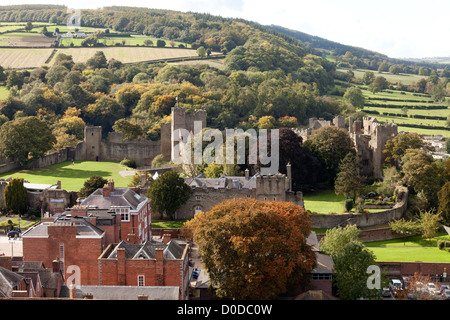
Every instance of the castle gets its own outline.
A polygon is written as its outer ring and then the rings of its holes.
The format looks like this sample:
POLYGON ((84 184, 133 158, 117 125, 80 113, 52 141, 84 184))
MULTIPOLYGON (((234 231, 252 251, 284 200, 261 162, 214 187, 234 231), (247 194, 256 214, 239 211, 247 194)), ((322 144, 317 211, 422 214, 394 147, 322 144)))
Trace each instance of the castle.
MULTIPOLYGON (((364 117, 362 122, 358 120, 354 121, 352 117, 348 117, 348 133, 354 144, 357 154, 361 169, 361 174, 379 179, 383 178, 383 165, 385 158, 383 152, 386 142, 394 138, 398 133, 398 126, 393 122, 378 122, 376 118, 372 117, 364 117)), ((345 117, 338 115, 331 122, 323 119, 309 118, 309 127, 305 129, 293 129, 297 134, 302 137, 303 141, 308 140, 315 131, 323 127, 334 126, 339 128, 346 129, 346 124, 345 117)))

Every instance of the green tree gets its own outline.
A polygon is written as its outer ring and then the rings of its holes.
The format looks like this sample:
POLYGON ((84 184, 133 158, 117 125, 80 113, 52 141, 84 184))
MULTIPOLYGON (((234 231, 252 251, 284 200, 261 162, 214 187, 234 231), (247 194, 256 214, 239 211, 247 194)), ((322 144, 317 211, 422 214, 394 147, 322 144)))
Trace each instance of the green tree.
POLYGON ((437 234, 439 229, 442 225, 442 218, 440 213, 437 213, 433 210, 430 210, 426 211, 422 211, 420 214, 419 221, 422 234, 423 237, 429 239, 430 244, 431 242, 431 238, 435 237, 437 234))
POLYGON ((394 166, 398 166, 399 161, 400 161, 408 149, 423 149, 431 151, 432 149, 422 138, 419 134, 415 133, 400 133, 395 137, 385 143, 385 147, 383 151, 385 158, 385 162, 390 165, 394 166))
POLYGON ((22 87, 24 83, 24 77, 23 73, 19 72, 15 71, 17 70, 13 70, 9 72, 6 82, 6 85, 7 89, 10 89, 14 87, 15 85, 20 90, 22 87))
POLYGON ((28 205, 28 196, 27 191, 23 184, 25 180, 22 178, 12 178, 6 187, 4 193, 5 203, 6 207, 14 212, 19 213, 23 213, 27 211, 28 205))
POLYGON ((339 172, 337 175, 335 182, 335 192, 337 195, 342 194, 348 198, 352 198, 354 202, 357 196, 364 186, 364 180, 360 173, 360 169, 355 155, 353 152, 349 152, 341 162, 339 166, 339 172))
POLYGON ((78 197, 82 198, 86 198, 87 197, 95 191, 100 188, 103 188, 104 185, 108 183, 108 181, 104 178, 100 176, 96 175, 92 176, 84 182, 83 186, 78 193, 78 197))
POLYGON ((132 123, 129 121, 125 119, 118 119, 113 126, 113 130, 116 132, 119 132, 123 134, 123 138, 125 139, 132 140, 137 139, 143 135, 143 131, 141 126, 137 124, 132 123))
POLYGON ((306 240, 311 230, 311 221, 307 212, 302 208, 289 202, 271 201, 260 201, 252 199, 230 199, 216 205, 207 212, 198 213, 183 226, 183 233, 192 237, 197 245, 204 265, 207 270, 213 285, 217 287, 216 294, 220 297, 238 299, 274 299, 291 288, 306 284, 307 276, 315 265, 316 261, 314 253, 306 240))
POLYGON ((365 85, 368 85, 372 83, 372 82, 375 78, 375 74, 373 72, 369 71, 365 71, 363 76, 362 80, 365 85))
POLYGON ((437 206, 437 192, 441 189, 440 177, 442 170, 434 160, 431 155, 427 154, 422 150, 416 149, 409 149, 402 158, 401 167, 401 171, 403 175, 402 182, 408 186, 413 187, 416 192, 423 192, 429 203, 433 206, 437 206))
POLYGON ((94 56, 90 58, 86 61, 86 65, 94 69, 108 68, 108 63, 105 55, 103 51, 97 51, 94 55, 94 56))
POLYGON ((158 39, 156 44, 158 48, 162 48, 166 46, 166 42, 163 40, 158 39))
POLYGON ((335 280, 337 288, 337 293, 340 298, 346 300, 355 300, 361 298, 372 299, 380 298, 380 295, 377 289, 369 289, 367 285, 368 276, 367 271, 370 266, 376 265, 376 258, 372 252, 363 246, 362 242, 356 241, 351 241, 345 245, 333 260, 334 262, 335 280))
POLYGON ((211 163, 205 168, 204 173, 207 179, 208 178, 218 178, 223 175, 224 171, 223 165, 218 164, 214 163, 211 163))
POLYGON ((28 21, 25 27, 26 32, 27 31, 31 31, 33 29, 33 25, 32 22, 28 21))
POLYGON ((172 219, 174 218, 176 212, 182 204, 183 204, 188 200, 191 192, 190 188, 179 175, 177 172, 172 171, 168 171, 159 176, 157 180, 153 182, 146 195, 152 200, 152 205, 159 213, 172 219))
POLYGON ((51 149, 56 140, 51 131, 49 126, 45 122, 40 120, 36 117, 20 117, 18 118, 7 122, 2 125, 0 129, 0 154, 4 157, 12 157, 16 158, 20 165, 24 165, 41 157, 48 151, 51 149))
POLYGON ((362 109, 363 108, 365 103, 365 99, 363 94, 361 90, 357 87, 351 87, 346 90, 346 91, 344 95, 344 100, 348 103, 350 103, 353 107, 362 109))
POLYGON ((401 219, 394 220, 389 222, 389 226, 393 232, 399 234, 403 235, 404 243, 405 246, 406 238, 409 236, 415 235, 416 233, 420 231, 420 224, 415 220, 407 220, 403 218, 401 219))
POLYGON ((200 46, 197 50, 197 52, 198 56, 203 58, 204 57, 206 56, 206 49, 202 46, 200 46))
POLYGON ((360 231, 356 225, 351 225, 349 224, 344 227, 340 227, 340 226, 327 230, 325 235, 319 242, 319 246, 321 251, 329 255, 334 258, 342 251, 345 245, 353 241, 358 241, 360 231))
POLYGON ((444 185, 440 190, 438 193, 438 197, 439 205, 438 210, 442 215, 444 222, 449 223, 450 223, 450 181, 449 181, 444 184, 444 185))
POLYGON ((312 134, 311 138, 303 144, 310 149, 313 155, 319 159, 323 166, 323 170, 321 172, 324 181, 328 181, 330 185, 333 185, 336 176, 339 171, 339 166, 342 159, 350 152, 354 152, 354 145, 348 134, 344 129, 331 126, 329 127, 323 127, 312 134))

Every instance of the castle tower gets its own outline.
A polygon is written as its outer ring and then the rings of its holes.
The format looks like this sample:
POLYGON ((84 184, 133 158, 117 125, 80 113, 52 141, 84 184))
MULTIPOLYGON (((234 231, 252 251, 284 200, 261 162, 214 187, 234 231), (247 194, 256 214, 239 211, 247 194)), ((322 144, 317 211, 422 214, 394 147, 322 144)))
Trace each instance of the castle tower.
POLYGON ((86 126, 84 131, 85 153, 85 160, 92 161, 101 161, 101 150, 102 130, 102 126, 86 126))

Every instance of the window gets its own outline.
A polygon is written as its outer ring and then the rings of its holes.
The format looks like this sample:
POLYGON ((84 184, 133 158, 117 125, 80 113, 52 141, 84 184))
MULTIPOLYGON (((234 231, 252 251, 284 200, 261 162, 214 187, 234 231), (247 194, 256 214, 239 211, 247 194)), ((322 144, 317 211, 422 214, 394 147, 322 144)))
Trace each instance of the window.
POLYGON ((201 196, 197 195, 196 198, 196 200, 199 200, 197 201, 201 200, 201 196))
POLYGON ((312 276, 312 280, 332 280, 332 274, 313 274, 312 276))
POLYGON ((138 286, 145 286, 145 279, 144 275, 138 275, 138 286))
POLYGON ((59 247, 59 254, 60 264, 61 270, 65 270, 64 261, 64 243, 62 242, 60 242, 59 247))
POLYGON ((130 217, 129 208, 122 207, 124 208, 116 208, 114 209, 116 214, 120 214, 121 216, 121 221, 130 221, 130 217))
POLYGON ((247 198, 251 198, 253 197, 249 194, 247 194, 247 198))
POLYGON ((203 211, 202 207, 200 206, 195 206, 194 210, 194 214, 196 214, 203 211))

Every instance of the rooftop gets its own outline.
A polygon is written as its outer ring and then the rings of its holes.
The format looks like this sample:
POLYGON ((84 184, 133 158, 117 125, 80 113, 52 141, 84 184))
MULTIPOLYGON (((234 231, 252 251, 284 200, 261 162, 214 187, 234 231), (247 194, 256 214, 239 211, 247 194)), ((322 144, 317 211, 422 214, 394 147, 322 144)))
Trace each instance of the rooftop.
POLYGON ((99 188, 91 194, 80 203, 81 206, 89 206, 93 208, 102 209, 109 209, 112 207, 128 207, 132 210, 137 210, 141 207, 147 202, 148 198, 142 195, 138 194, 129 188, 115 188, 109 192, 108 196, 104 196, 102 188, 99 188))

